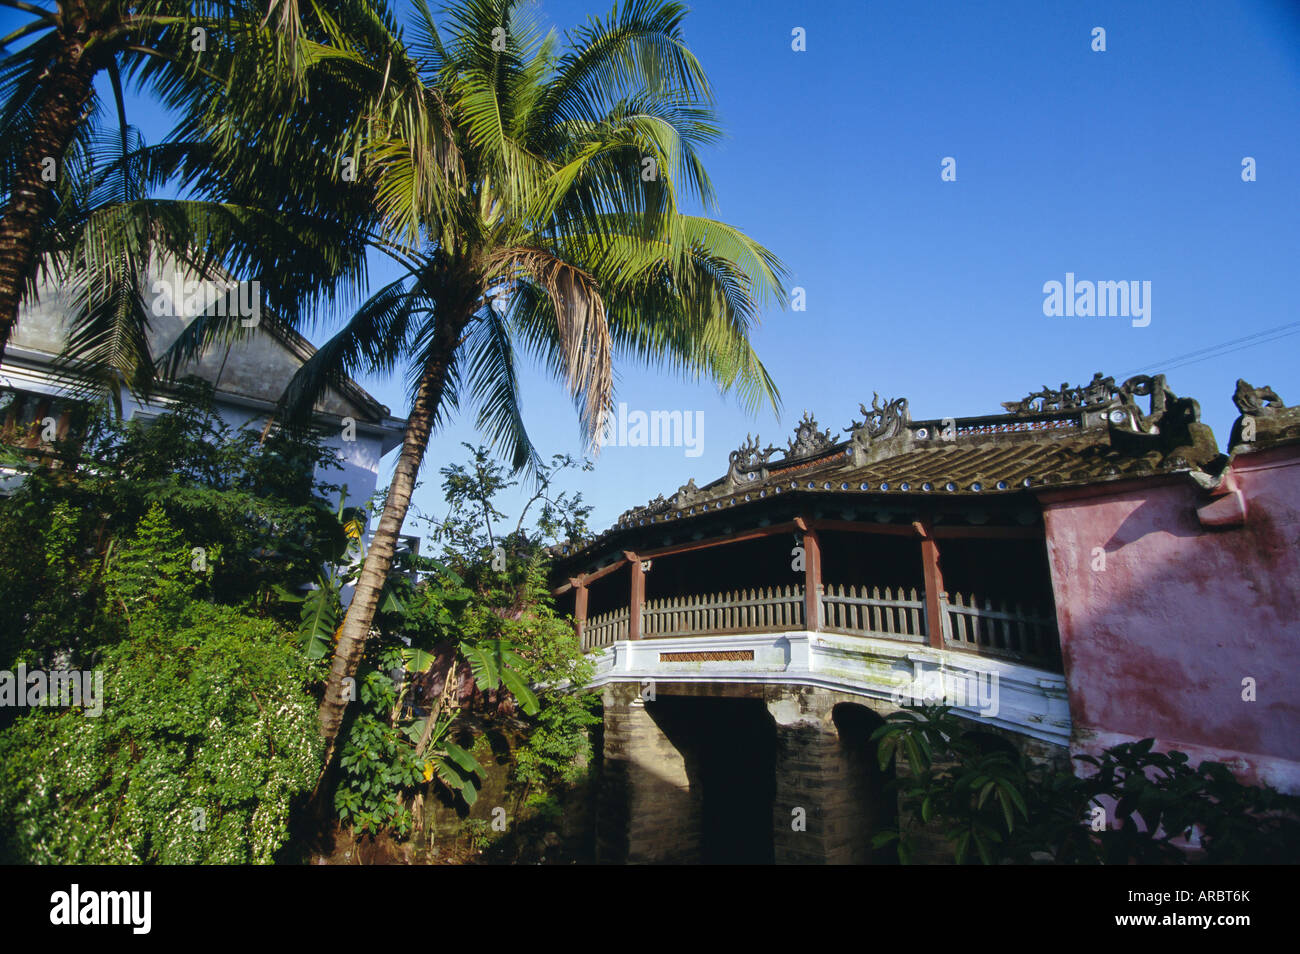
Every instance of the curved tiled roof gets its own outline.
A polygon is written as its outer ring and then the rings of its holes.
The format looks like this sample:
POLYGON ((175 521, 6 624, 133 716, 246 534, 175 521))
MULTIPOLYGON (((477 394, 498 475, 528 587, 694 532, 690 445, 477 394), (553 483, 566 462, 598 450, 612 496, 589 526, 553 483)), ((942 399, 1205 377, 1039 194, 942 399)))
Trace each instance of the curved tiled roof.
POLYGON ((865 420, 850 423, 848 440, 835 441, 806 413, 782 458, 772 461, 776 448, 761 449, 752 437, 730 455, 729 473, 699 488, 691 481, 672 494, 625 512, 612 528, 581 547, 556 547, 556 555, 566 559, 589 554, 634 528, 686 521, 726 508, 751 506, 788 493, 953 498, 1014 494, 1183 472, 1217 474, 1226 463, 1209 428, 1199 421, 1199 404, 1170 392, 1163 375, 1132 377, 1120 385, 1098 373, 1087 386, 1040 390, 1021 401, 1006 403, 1003 415, 911 421, 905 398, 861 408, 865 420))

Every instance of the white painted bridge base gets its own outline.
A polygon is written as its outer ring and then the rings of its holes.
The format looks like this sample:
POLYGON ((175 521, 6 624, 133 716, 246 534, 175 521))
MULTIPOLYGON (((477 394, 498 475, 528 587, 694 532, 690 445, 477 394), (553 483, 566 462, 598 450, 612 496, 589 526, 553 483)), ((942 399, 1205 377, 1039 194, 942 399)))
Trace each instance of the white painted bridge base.
POLYGON ((597 668, 593 687, 617 682, 742 683, 816 687, 889 701, 896 704, 943 701, 958 715, 1054 744, 1068 746, 1071 727, 1065 680, 1060 674, 1007 661, 889 639, 800 631, 793 632, 623 640, 593 652, 597 668))

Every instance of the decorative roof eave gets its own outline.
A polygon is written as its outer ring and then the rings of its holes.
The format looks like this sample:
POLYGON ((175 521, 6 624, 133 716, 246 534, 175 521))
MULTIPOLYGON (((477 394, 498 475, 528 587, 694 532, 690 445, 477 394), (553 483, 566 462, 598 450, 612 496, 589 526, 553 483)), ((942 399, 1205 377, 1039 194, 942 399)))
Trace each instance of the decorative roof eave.
POLYGON ((760 448, 760 439, 752 435, 730 455, 727 475, 700 488, 691 480, 668 499, 660 496, 645 507, 626 510, 613 527, 581 547, 556 554, 566 561, 594 553, 645 528, 674 524, 792 494, 956 498, 1027 493, 1202 472, 1219 454, 1210 429, 1199 422, 1199 404, 1171 393, 1163 376, 1135 376, 1117 387, 1112 379, 1098 374, 1082 388, 1044 389, 1006 407, 1005 414, 911 421, 906 398, 881 402, 877 393, 870 408, 859 405, 864 417, 844 429, 850 438, 836 442, 805 412, 783 458, 773 461, 774 447, 760 448), (1022 444, 1027 451, 1008 459, 1006 448, 1022 444), (1150 398, 1149 413, 1136 403, 1138 397, 1150 398))

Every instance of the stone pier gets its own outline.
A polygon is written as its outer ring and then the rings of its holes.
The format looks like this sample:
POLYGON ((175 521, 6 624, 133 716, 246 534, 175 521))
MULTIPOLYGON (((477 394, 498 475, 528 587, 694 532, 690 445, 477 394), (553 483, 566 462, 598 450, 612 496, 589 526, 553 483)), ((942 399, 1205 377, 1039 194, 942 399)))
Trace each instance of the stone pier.
POLYGON ((604 735, 596 809, 596 859, 603 863, 697 863, 701 861, 701 792, 692 789, 685 754, 651 715, 636 683, 618 683, 603 689, 604 735))
POLYGON ((873 833, 894 823, 893 793, 884 789, 890 773, 879 768, 869 736, 882 721, 875 708, 888 706, 848 694, 811 688, 734 684, 660 683, 651 691, 631 682, 604 687, 604 734, 596 812, 597 860, 609 863, 887 863, 893 860, 893 850, 872 850, 873 833))

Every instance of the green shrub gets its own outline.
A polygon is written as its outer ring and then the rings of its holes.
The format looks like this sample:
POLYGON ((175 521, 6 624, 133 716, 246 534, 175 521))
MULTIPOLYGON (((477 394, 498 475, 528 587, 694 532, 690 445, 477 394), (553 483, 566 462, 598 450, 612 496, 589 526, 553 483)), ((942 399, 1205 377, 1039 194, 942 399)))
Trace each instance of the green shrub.
POLYGON ((228 607, 191 601, 172 616, 147 612, 133 622, 131 638, 105 650, 96 667, 104 676, 103 714, 93 718, 73 709, 34 709, 0 736, 0 854, 5 861, 65 864, 140 863, 270 863, 287 838, 291 801, 312 788, 322 759, 314 703, 304 689, 313 676, 285 632, 269 621, 253 620, 228 607))

